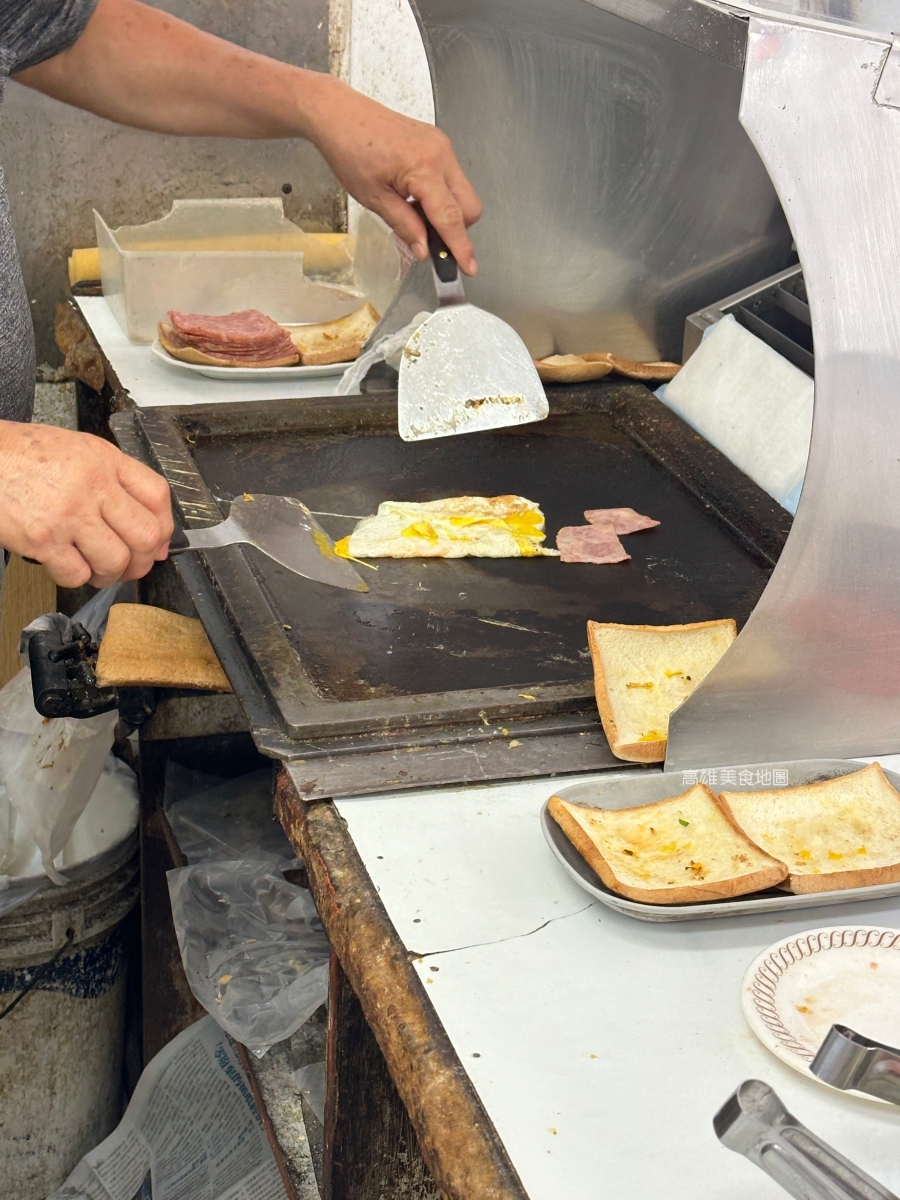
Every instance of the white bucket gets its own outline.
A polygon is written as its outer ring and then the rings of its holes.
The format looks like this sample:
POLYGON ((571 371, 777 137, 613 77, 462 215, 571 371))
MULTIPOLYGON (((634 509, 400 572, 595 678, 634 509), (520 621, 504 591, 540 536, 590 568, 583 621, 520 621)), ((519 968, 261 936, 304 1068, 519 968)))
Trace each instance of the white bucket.
MULTIPOLYGON (((61 886, 31 878, 12 881, 10 889, 38 887, 32 896, 0 918, 0 1013, 31 984, 31 989, 0 1021, 0 1200, 44 1200, 65 1178, 82 1156, 106 1137, 120 1117, 127 953, 123 922, 137 900, 139 870, 136 801, 124 813, 120 798, 115 814, 107 806, 102 841, 117 840, 80 862, 73 862, 71 849, 63 870, 69 882, 61 886)), ((95 793, 81 821, 103 811, 103 797, 95 793)), ((96 832, 86 834, 87 822, 78 833, 82 846, 98 847, 96 832)))

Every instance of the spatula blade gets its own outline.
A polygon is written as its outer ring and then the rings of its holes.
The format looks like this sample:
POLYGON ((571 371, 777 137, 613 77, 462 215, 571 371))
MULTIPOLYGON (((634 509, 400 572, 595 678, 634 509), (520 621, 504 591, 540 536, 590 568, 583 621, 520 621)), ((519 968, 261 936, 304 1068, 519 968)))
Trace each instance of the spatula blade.
POLYGON ((228 520, 243 534, 246 541, 286 568, 309 579, 345 589, 363 592, 369 589, 349 562, 337 556, 332 541, 302 502, 293 497, 258 494, 245 494, 232 501, 228 520))
POLYGON ((414 332, 401 357, 398 398, 398 428, 402 440, 413 441, 518 425, 544 419, 549 411, 546 395, 526 345, 512 328, 499 318, 466 302, 440 308, 414 332))

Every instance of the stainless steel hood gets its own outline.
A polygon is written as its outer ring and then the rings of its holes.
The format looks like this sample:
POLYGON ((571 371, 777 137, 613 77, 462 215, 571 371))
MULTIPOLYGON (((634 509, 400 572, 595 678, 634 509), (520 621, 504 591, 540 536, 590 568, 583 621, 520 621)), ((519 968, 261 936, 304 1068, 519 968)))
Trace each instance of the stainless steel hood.
POLYGON ((757 0, 745 7, 773 12, 751 18, 741 115, 790 215, 806 282, 816 348, 815 412, 806 481, 793 528, 768 586, 736 643, 672 720, 667 768, 829 754, 845 757, 900 752, 900 315, 900 208, 900 43, 889 34, 887 3, 840 0, 788 0, 783 18, 757 0))
POLYGON ((485 215, 473 232, 482 271, 470 287, 472 300, 512 322, 535 355, 608 349, 637 358, 679 357, 684 318, 692 311, 780 269, 792 262, 790 235, 768 175, 738 120, 747 19, 700 3, 651 0, 415 0, 433 75, 438 124, 452 136, 462 163, 486 201, 485 215))
POLYGON ((771 581, 737 641, 693 696, 672 718, 667 769, 782 759, 900 752, 900 218, 900 49, 896 0, 492 0, 417 0, 434 77, 438 116, 488 205, 475 237, 483 271, 472 287, 473 299, 512 321, 536 354, 608 348, 637 357, 676 356, 686 313, 787 266, 792 242, 775 191, 790 219, 806 280, 816 346, 816 404, 809 463, 797 517, 771 581))

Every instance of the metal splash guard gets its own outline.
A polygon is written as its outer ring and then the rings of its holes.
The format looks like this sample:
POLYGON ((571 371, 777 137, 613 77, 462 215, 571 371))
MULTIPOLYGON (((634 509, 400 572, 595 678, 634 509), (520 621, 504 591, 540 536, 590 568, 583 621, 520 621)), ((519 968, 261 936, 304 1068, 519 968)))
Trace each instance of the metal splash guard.
POLYGON ((801 259, 811 307, 816 356, 815 412, 806 482, 792 531, 765 592, 733 647, 671 720, 667 770, 778 758, 883 754, 900 750, 900 270, 900 47, 875 19, 880 5, 823 4, 785 3, 782 19, 751 18, 740 118, 765 162, 789 220, 801 259))

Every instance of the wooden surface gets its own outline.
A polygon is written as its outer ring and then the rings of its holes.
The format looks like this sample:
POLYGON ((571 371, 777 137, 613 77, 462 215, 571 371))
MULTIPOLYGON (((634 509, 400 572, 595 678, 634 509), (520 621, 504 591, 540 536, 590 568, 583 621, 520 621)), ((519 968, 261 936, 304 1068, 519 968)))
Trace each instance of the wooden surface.
POLYGON ((26 563, 20 557, 13 555, 6 567, 0 598, 0 687, 9 681, 18 671, 22 664, 18 651, 21 629, 42 613, 57 611, 56 586, 43 567, 26 563))
POLYGON ((332 955, 329 989, 328 1022, 328 1096, 326 1104, 323 1184, 324 1200, 431 1200, 440 1200, 441 1194, 422 1158, 415 1131, 395 1087, 382 1054, 336 955, 332 955))
POLYGON ((286 833, 306 864, 310 888, 331 943, 379 1046, 416 1133, 423 1158, 442 1193, 450 1200, 527 1200, 515 1170, 430 1003, 407 953, 386 913, 342 821, 331 802, 304 803, 297 794, 287 770, 281 770, 276 793, 276 812, 286 833))

